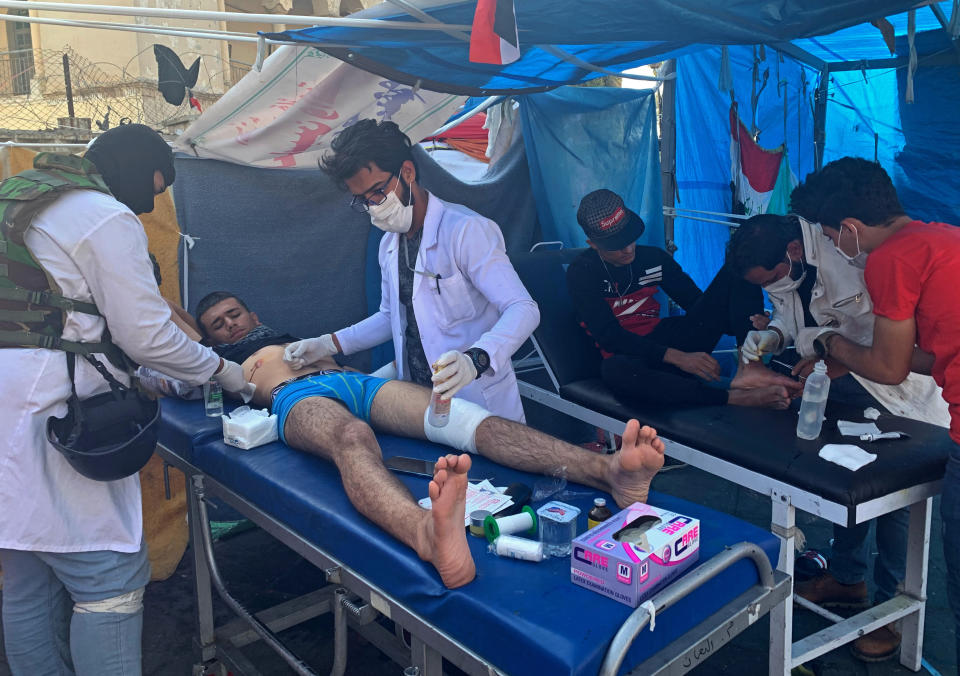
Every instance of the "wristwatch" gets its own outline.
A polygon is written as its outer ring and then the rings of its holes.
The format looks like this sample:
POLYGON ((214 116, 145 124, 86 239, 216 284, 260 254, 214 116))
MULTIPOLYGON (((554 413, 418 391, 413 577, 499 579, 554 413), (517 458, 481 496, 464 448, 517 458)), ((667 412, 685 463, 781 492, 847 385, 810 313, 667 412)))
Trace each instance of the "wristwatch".
POLYGON ((483 373, 489 369, 490 365, 490 357, 486 351, 477 347, 473 347, 463 351, 471 360, 477 372, 476 378, 480 378, 483 373))
POLYGON ((839 335, 839 333, 832 331, 827 331, 817 336, 813 341, 813 348, 817 356, 821 359, 829 355, 829 341, 835 336, 839 335))

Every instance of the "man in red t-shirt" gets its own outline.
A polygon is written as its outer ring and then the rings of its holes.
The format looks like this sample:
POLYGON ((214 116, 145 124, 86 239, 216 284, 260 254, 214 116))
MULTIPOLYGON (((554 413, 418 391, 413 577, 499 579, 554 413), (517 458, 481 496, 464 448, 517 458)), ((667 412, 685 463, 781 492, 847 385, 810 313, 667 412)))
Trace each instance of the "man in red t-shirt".
MULTIPOLYGON (((960 229, 949 224, 918 222, 905 214, 889 176, 877 163, 849 157, 834 161, 806 179, 803 217, 820 222, 824 232, 834 240, 838 250, 852 265, 865 267, 865 279, 876 317, 873 342, 869 347, 861 346, 826 328, 815 340, 815 346, 819 355, 828 356, 868 379, 887 384, 900 384, 910 371, 932 375, 942 389, 951 414, 950 435, 954 443, 948 461, 941 504, 944 533, 943 543, 947 567, 947 592, 957 625, 958 653, 960 657, 960 306, 954 297, 960 286, 960 229)), ((885 643, 894 630, 888 626, 860 639, 870 639, 868 649, 885 643)))

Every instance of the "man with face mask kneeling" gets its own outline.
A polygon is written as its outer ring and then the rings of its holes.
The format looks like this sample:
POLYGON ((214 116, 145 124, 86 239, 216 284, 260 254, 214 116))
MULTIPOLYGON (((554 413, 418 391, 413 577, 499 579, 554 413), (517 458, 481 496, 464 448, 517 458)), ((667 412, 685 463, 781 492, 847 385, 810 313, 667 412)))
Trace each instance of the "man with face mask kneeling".
MULTIPOLYGON (((753 317, 758 330, 748 333, 741 355, 757 362, 766 354, 780 354, 792 344, 801 358, 792 371, 805 377, 816 360, 823 358, 823 338, 837 334, 866 347, 873 342, 875 317, 864 277, 865 257, 850 234, 795 216, 764 214, 747 219, 732 236, 727 249, 727 264, 745 279, 764 288, 773 304, 772 317, 753 317), (839 246, 860 252, 850 255, 839 246)), ((859 609, 869 606, 866 577, 871 520, 848 529, 835 524, 829 571, 813 579, 796 584, 796 594, 826 608, 859 609)), ((900 385, 884 385, 853 374, 827 356, 828 373, 833 380, 831 398, 854 398, 865 405, 880 405, 892 414, 948 427, 950 417, 939 388, 931 377, 912 373, 900 385)), ((906 508, 876 518, 875 604, 893 598, 905 573, 908 519, 906 508)), ((892 628, 883 627, 856 640, 851 646, 855 657, 870 662, 893 658, 899 647, 900 637, 892 628)), ((819 214, 821 195, 802 183, 791 195, 791 209, 804 214, 819 214)))
POLYGON ((430 387, 447 400, 457 395, 509 420, 524 422, 523 409, 510 358, 539 324, 539 311, 507 257, 503 237, 497 224, 465 207, 440 200, 421 186, 409 139, 394 122, 364 119, 345 129, 332 141, 332 152, 323 159, 322 170, 352 193, 351 207, 369 214, 373 225, 385 231, 378 250, 383 285, 379 312, 340 331, 288 344, 283 359, 295 370, 338 353, 351 354, 394 340, 396 371, 376 373, 430 387))

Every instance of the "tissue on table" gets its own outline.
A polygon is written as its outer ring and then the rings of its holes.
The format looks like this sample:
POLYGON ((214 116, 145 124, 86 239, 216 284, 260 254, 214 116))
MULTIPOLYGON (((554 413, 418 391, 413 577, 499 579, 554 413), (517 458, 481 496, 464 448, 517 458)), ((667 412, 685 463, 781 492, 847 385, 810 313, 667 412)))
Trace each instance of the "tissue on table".
POLYGON ((881 431, 874 422, 860 423, 843 420, 839 420, 837 423, 838 428, 842 436, 860 436, 864 434, 879 435, 881 431))
POLYGON ((228 415, 222 415, 224 442, 232 446, 247 450, 274 441, 278 439, 278 424, 276 415, 270 415, 266 409, 252 409, 247 406, 240 406, 228 415))
POLYGON ((843 444, 827 444, 822 447, 818 455, 824 459, 855 471, 875 460, 877 455, 869 453, 855 445, 843 444))

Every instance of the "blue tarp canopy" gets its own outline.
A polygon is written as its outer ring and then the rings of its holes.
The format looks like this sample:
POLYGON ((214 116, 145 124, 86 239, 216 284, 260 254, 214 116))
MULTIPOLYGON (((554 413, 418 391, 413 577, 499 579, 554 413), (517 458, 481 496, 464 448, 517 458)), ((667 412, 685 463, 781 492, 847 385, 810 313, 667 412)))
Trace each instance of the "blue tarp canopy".
MULTIPOLYGON (((503 66, 469 63, 468 30, 433 31, 343 27, 314 27, 269 35, 274 38, 312 44, 347 62, 405 84, 419 84, 426 89, 468 95, 485 95, 532 92, 586 81, 604 74, 582 63, 617 72, 679 55, 707 45, 764 44, 783 47, 811 63, 889 58, 877 28, 862 23, 901 13, 920 4, 913 0, 847 0, 841 3, 811 0, 651 0, 627 2, 619 0, 524 0, 515 2, 521 53, 519 61, 503 66)), ((471 25, 477 1, 410 0, 394 4, 387 2, 351 16, 409 23, 428 21, 463 27, 471 25), (399 9, 400 4, 412 7, 410 14, 399 9)), ((917 12, 917 31, 941 27, 929 8, 917 12)), ((896 18, 895 27, 900 34, 905 32, 906 18, 896 18)))
MULTIPOLYGON (((925 3, 891 0, 725 0, 515 0, 521 59, 505 66, 469 63, 467 42, 477 0, 392 0, 352 16, 401 23, 426 21, 448 25, 446 32, 343 27, 291 31, 271 36, 312 45, 349 63, 397 81, 428 89, 468 95, 527 94, 587 81, 605 74, 597 68, 616 72, 668 58, 677 58, 676 206, 716 212, 731 211, 729 109, 732 97, 763 148, 784 147, 793 175, 802 180, 815 166, 817 153, 825 162, 847 154, 878 160, 891 175, 909 214, 920 218, 960 223, 960 178, 954 168, 960 137, 954 114, 960 104, 959 41, 951 41, 943 26, 951 21, 951 2, 925 3), (914 11, 918 70, 909 77, 908 12, 914 11), (894 55, 874 21, 885 18, 893 29, 894 55), (917 104, 903 104, 908 80, 915 91, 917 104), (728 71, 732 82, 720 90, 720 74, 728 71), (819 114, 815 114, 818 87, 825 94, 819 114), (826 140, 814 149, 818 124, 826 140)), ((674 222, 677 259, 702 287, 707 284, 722 263, 727 227, 681 217, 674 222)), ((565 240, 576 233, 568 218, 540 212, 543 236, 565 240)), ((528 97, 523 126, 529 144, 551 128, 532 114, 541 102, 528 97)), ((624 167, 596 161, 595 187, 616 181, 624 167)), ((632 195, 632 207, 654 213, 655 189, 632 195)), ((557 193, 538 189, 534 180, 534 195, 542 212, 557 193)), ((555 173, 571 170, 558 153, 548 170, 555 173)), ((556 108, 571 103, 562 99, 543 99, 556 108)), ((581 196, 569 185, 573 205, 581 196)), ((568 139, 561 134, 557 149, 568 139)))
MULTIPOLYGON (((865 23, 824 36, 794 40, 791 47, 803 49, 806 62, 822 58, 829 69, 823 88, 825 94, 823 163, 849 155, 878 161, 891 176, 906 212, 914 218, 960 224, 960 178, 955 169, 955 158, 960 149, 960 131, 955 114, 960 107, 960 69, 955 49, 930 6, 916 10, 917 71, 911 80, 916 103, 906 103, 909 52, 906 13, 889 16, 895 35, 895 57, 891 55, 877 28, 865 23)), ((792 173, 801 180, 815 168, 815 125, 816 89, 823 81, 823 70, 782 57, 783 51, 742 46, 729 46, 726 67, 730 71, 731 92, 718 88, 718 74, 725 68, 721 48, 714 45, 682 56, 676 61, 678 74, 676 104, 677 134, 676 169, 677 207, 727 213, 732 209, 729 111, 731 98, 738 102, 741 119, 756 130, 758 143, 768 149, 784 146, 792 173)), ((708 283, 722 263, 729 232, 725 226, 680 217, 673 223, 678 261, 701 286, 708 283)), ((940 3, 948 22, 951 3, 940 3)))

